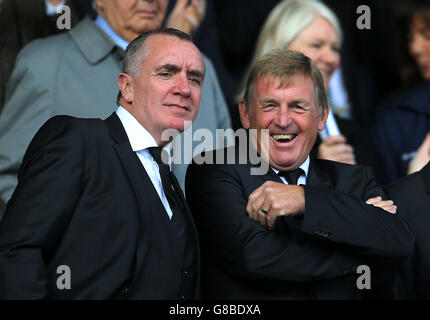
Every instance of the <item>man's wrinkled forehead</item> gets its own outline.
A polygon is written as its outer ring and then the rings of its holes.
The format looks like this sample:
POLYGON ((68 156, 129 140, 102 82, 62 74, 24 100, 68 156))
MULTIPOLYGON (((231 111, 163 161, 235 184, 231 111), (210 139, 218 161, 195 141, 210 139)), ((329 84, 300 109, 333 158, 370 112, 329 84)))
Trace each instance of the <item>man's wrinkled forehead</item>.
POLYGON ((262 80, 266 86, 272 86, 277 89, 282 89, 287 88, 291 86, 298 86, 303 85, 309 81, 309 80, 313 82, 311 78, 301 73, 290 75, 281 75, 267 74, 263 74, 257 77, 256 84, 262 80))
POLYGON ((173 65, 178 63, 185 64, 185 68, 189 71, 200 73, 204 78, 205 70, 205 64, 200 50, 195 46, 193 42, 170 35, 162 35, 158 34, 149 37, 145 42, 144 51, 145 60, 149 57, 153 57, 158 60, 156 62, 158 66, 172 64, 173 65))

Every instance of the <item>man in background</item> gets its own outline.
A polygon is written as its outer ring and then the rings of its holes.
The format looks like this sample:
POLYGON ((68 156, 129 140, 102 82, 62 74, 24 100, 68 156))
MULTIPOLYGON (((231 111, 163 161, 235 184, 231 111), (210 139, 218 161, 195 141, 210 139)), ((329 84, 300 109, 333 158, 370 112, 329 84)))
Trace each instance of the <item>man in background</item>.
POLYGON ((186 195, 197 226, 202 252, 202 296, 210 299, 361 299, 368 296, 385 298, 392 296, 388 286, 381 286, 382 278, 377 275, 385 267, 390 273, 384 273, 384 284, 391 273, 391 267, 409 255, 412 250, 414 234, 403 217, 396 214, 396 207, 392 201, 384 200, 385 194, 378 185, 370 168, 317 159, 309 156, 319 130, 323 130, 329 112, 321 73, 307 56, 295 51, 279 50, 268 54, 252 65, 243 99, 240 102, 241 120, 244 128, 256 132, 256 135, 250 134, 250 151, 245 153, 243 141, 235 147, 235 163, 216 153, 228 155, 231 150, 222 150, 205 154, 204 159, 224 159, 224 162, 203 163, 197 160, 187 168, 186 195), (372 290, 362 290, 357 286, 357 269, 360 265, 370 266, 372 290), (240 163, 243 156, 258 154, 262 161, 268 164, 268 171, 258 175, 252 173, 256 166, 250 156, 247 163, 240 163), (268 130, 268 136, 262 132, 268 130))

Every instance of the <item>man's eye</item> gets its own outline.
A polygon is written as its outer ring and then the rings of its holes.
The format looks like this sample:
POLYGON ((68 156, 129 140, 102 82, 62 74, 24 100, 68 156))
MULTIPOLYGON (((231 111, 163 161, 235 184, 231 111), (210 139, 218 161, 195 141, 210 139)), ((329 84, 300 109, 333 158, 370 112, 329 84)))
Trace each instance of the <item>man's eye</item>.
POLYGON ((262 106, 262 109, 268 111, 274 108, 274 104, 266 104, 262 106))
POLYGON ((314 48, 318 49, 322 47, 321 46, 319 43, 315 43, 311 44, 311 47, 314 48))
POLYGON ((189 80, 192 84, 200 86, 201 84, 201 83, 200 79, 196 78, 190 78, 189 80))
POLYGON ((297 111, 302 112, 306 110, 303 106, 299 105, 295 105, 294 104, 293 109, 297 111))
POLYGON ((167 72, 160 72, 159 74, 161 77, 168 78, 171 76, 171 73, 167 72))

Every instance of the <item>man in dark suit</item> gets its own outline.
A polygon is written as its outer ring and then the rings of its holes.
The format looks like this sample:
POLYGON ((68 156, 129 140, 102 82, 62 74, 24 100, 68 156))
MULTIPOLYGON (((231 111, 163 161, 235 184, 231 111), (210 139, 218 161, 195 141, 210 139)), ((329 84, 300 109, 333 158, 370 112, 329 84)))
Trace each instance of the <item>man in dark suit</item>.
POLYGON ((430 161, 423 169, 385 187, 386 194, 398 204, 399 214, 408 218, 415 229, 416 235, 416 240, 413 255, 403 263, 397 276, 396 280, 394 297, 397 299, 430 299, 430 277, 428 273, 430 269, 430 238, 428 232, 430 225, 430 161))
POLYGON ((76 118, 68 116, 57 116, 48 121, 38 132, 27 150, 19 175, 18 186, 7 206, 5 216, 0 225, 0 298, 15 299, 111 299, 118 298, 141 299, 185 299, 199 297, 199 257, 197 237, 191 216, 178 183, 171 171, 164 155, 168 141, 163 140, 163 134, 166 129, 184 130, 185 122, 194 120, 198 111, 205 68, 202 56, 187 34, 174 29, 160 29, 140 36, 128 46, 125 56, 123 72, 117 77, 120 90, 118 110, 105 120, 76 118))
POLYGON ((250 129, 250 150, 241 143, 235 149, 235 163, 227 150, 222 149, 228 161, 197 165, 204 160, 223 159, 216 153, 204 154, 189 167, 186 180, 187 199, 196 222, 202 250, 202 293, 204 298, 232 299, 358 299, 363 297, 363 290, 374 296, 380 294, 378 283, 380 270, 408 256, 412 249, 414 234, 405 220, 395 213, 396 207, 392 201, 386 200, 383 191, 377 184, 369 168, 310 158, 309 154, 315 142, 318 130, 324 129, 328 111, 321 74, 309 58, 298 52, 279 50, 267 55, 253 65, 245 94, 240 103, 241 120, 245 129, 250 129), (368 285, 372 290, 364 290, 357 273, 359 265, 368 265, 371 273, 368 285), (251 169, 261 169, 255 163, 255 152, 269 166, 264 174, 257 175, 251 169), (240 160, 242 151, 250 155, 247 163, 240 160), (268 134, 264 134, 263 129, 268 129, 268 134))

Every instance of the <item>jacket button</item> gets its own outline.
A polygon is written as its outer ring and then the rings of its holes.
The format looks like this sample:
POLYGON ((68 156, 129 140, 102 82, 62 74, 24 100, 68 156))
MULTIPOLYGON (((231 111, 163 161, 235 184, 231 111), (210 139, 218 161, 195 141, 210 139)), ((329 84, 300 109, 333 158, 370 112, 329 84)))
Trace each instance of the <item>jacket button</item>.
POLYGON ((180 299, 182 300, 186 300, 185 296, 183 294, 180 299))
POLYGON ((190 275, 188 271, 186 269, 184 272, 185 277, 188 278, 190 275))
POLYGON ((128 287, 124 287, 126 288, 123 288, 122 293, 121 291, 122 295, 126 296, 128 293, 128 287))

